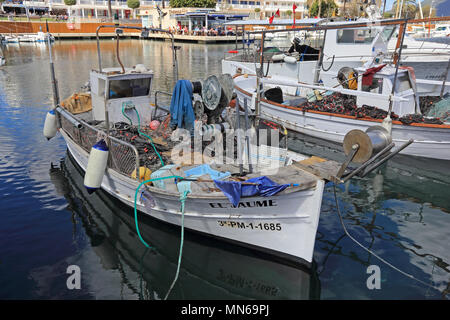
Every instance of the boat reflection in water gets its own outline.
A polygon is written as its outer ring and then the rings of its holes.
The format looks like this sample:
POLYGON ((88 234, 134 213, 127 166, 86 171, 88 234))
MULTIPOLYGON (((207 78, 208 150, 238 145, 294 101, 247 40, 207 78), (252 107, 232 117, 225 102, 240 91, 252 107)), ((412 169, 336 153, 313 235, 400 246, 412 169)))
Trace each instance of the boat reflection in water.
MULTIPOLYGON (((136 233, 133 210, 100 190, 94 194, 89 195, 83 185, 82 171, 68 153, 60 163, 60 168, 52 166, 50 176, 57 192, 65 197, 69 204, 68 209, 80 220, 90 241, 92 249, 99 257, 105 270, 120 270, 122 284, 126 284, 134 292, 138 292, 141 299, 160 299, 164 298, 175 276, 180 246, 180 228, 169 225, 148 217, 139 216, 139 228, 146 242, 154 247, 147 250, 139 239, 136 233), (137 272, 139 279, 133 282, 127 278, 135 278, 137 272)), ((320 299, 320 285, 314 265, 312 270, 286 265, 267 259, 259 253, 190 232, 185 232, 181 268, 178 280, 169 297, 171 299, 320 299)))

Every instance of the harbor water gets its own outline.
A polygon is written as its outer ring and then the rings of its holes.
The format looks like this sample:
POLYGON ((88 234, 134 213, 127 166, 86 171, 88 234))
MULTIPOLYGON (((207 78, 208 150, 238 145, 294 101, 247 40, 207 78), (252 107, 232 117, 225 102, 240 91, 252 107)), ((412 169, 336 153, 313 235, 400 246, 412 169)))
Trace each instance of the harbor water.
MULTIPOLYGON (((42 135, 43 122, 52 100, 48 47, 44 44, 24 44, 2 47, 8 64, 0 69, 0 299, 163 299, 175 277, 180 243, 180 228, 164 224, 147 217, 140 216, 140 230, 153 248, 147 251, 136 234, 133 210, 101 191, 89 195, 83 186, 83 174, 68 154, 61 135, 48 141, 42 135), (77 266, 81 272, 80 288, 68 288, 69 266, 77 266)), ((344 224, 355 239, 391 265, 385 263, 350 239, 345 233, 340 221, 332 185, 326 185, 316 240, 313 268, 306 268, 284 264, 250 250, 186 231, 180 275, 168 299, 450 299, 450 251, 447 246, 450 235, 450 164, 446 162, 399 158, 372 174, 337 187, 337 200, 344 224), (379 283, 371 281, 379 274, 379 283)), ((54 42, 53 54, 60 95, 63 100, 85 84, 92 68, 97 68, 96 42, 92 40, 76 41, 67 40, 54 42)), ((121 59, 126 67, 142 63, 154 71, 155 77, 152 89, 171 92, 175 83, 170 48, 166 41, 123 40, 120 45, 121 59)), ((181 43, 178 51, 179 79, 205 79, 208 75, 221 73, 221 61, 228 50, 234 49, 234 44, 209 45, 181 43)), ((342 154, 336 146, 319 146, 317 141, 294 135, 289 141, 289 146, 296 151, 342 160, 342 154)), ((117 66, 113 40, 102 40, 103 66, 117 66)))

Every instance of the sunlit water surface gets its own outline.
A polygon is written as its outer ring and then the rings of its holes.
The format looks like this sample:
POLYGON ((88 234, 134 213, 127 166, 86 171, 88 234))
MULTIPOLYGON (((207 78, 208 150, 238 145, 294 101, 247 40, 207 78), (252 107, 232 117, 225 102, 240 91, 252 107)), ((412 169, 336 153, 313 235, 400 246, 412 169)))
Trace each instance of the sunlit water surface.
MULTIPOLYGON (((160 299, 164 297, 175 275, 180 239, 180 230, 142 216, 142 231, 155 248, 147 252, 136 235, 132 211, 101 191, 89 196, 83 188, 83 175, 67 154, 64 140, 59 136, 47 142, 42 135, 43 118, 51 106, 51 90, 47 45, 24 44, 2 47, 8 63, 0 72, 0 299, 160 299), (70 265, 78 265, 81 271, 81 289, 69 290, 66 284, 69 274, 65 273, 70 265)), ((422 163, 422 169, 416 169, 408 164, 390 165, 363 179, 355 180, 338 188, 338 199, 345 223, 351 234, 366 246, 400 269, 421 281, 410 278, 384 264, 346 237, 339 221, 332 187, 328 186, 324 194, 314 256, 315 264, 312 270, 291 267, 266 259, 251 251, 188 233, 185 240, 180 276, 169 298, 174 299, 444 299, 449 298, 450 254, 448 243, 450 232, 450 169, 448 163, 422 163), (369 289, 367 268, 371 265, 379 265, 381 273, 381 289, 369 289)), ((87 81, 90 69, 97 68, 96 41, 81 41, 57 41, 53 47, 56 73, 61 97, 65 98, 87 81)), ((155 72, 154 90, 171 91, 174 84, 171 54, 168 42, 125 40, 121 42, 121 59, 126 66, 143 63, 155 72)), ((181 43, 178 53, 180 79, 204 79, 207 75, 220 73, 222 57, 235 45, 206 45, 181 43)), ((300 151, 339 159, 340 153, 297 137, 289 141, 290 146, 300 151)), ((116 66, 113 40, 103 40, 103 66, 116 66)))

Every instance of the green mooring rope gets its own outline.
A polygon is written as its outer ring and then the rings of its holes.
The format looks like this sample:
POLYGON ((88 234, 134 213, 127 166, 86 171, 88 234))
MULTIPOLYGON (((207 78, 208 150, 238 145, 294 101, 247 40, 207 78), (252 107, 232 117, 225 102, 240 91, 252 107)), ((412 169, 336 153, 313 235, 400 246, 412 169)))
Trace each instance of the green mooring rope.
MULTIPOLYGON (((177 176, 166 176, 168 177, 163 177, 155 178, 143 181, 140 183, 135 192, 134 203, 134 214, 136 230, 139 238, 144 245, 148 248, 152 248, 142 237, 139 230, 137 215, 137 198, 139 191, 143 184, 144 184, 155 181, 168 179, 172 178, 177 179, 183 179, 183 177, 177 176)), ((184 211, 184 205, 182 202, 182 208, 184 211)))
MULTIPOLYGON (((182 215, 181 220, 181 237, 179 254, 176 274, 174 279, 164 299, 165 301, 171 292, 178 278, 181 264, 182 254, 184 242, 184 222, 185 202, 187 198, 189 192, 187 189, 180 197, 181 206, 180 210, 182 215)), ((167 179, 171 178, 178 179, 183 179, 183 177, 177 176, 169 176, 167 177, 162 177, 146 180, 140 183, 135 193, 134 202, 134 214, 136 230, 139 238, 142 243, 148 248, 152 248, 142 237, 139 230, 137 215, 137 198, 139 191, 143 184, 155 181, 167 179)))
POLYGON ((185 201, 189 192, 187 189, 180 197, 181 207, 181 215, 182 213, 181 222, 181 236, 179 254, 177 268, 176 274, 174 279, 164 299, 166 301, 173 288, 178 278, 181 264, 182 254, 184 242, 184 217, 185 205, 185 201))
MULTIPOLYGON (((152 138, 144 133, 140 130, 141 125, 140 122, 140 117, 138 112, 135 106, 133 106, 133 108, 135 111, 137 116, 138 122, 138 133, 143 136, 144 136, 149 139, 152 146, 160 161, 162 166, 164 166, 164 162, 161 156, 157 150, 155 146, 152 138)), ((125 106, 126 108, 127 102, 123 102, 122 105, 122 114, 129 120, 131 125, 133 125, 131 118, 130 118, 125 114, 124 110, 125 106)))

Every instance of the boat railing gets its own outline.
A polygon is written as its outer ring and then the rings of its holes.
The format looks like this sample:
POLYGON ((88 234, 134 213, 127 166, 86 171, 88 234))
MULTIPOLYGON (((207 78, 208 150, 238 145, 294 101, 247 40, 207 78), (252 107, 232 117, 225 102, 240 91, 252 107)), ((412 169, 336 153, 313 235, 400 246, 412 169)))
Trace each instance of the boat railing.
POLYGON ((172 94, 168 92, 162 91, 157 90, 156 92, 155 90, 155 105, 154 110, 152 114, 152 119, 155 119, 157 116, 157 112, 158 110, 162 110, 167 113, 170 113, 170 104, 172 96, 172 94), (162 94, 167 98, 165 100, 163 97, 163 101, 164 105, 159 104, 160 100, 158 99, 158 95, 160 95, 162 94), (167 99, 168 96, 169 99, 167 99))
MULTIPOLYGON (((59 107, 55 110, 60 114, 60 126, 70 137, 74 142, 87 152, 89 153, 93 145, 101 139, 107 137, 106 132, 89 124, 85 121, 74 117, 70 113, 59 107)), ((127 142, 121 140, 109 135, 109 149, 110 153, 108 167, 131 178, 132 172, 138 172, 140 165, 138 150, 134 146, 127 142)))
POLYGON ((371 98, 378 100, 392 101, 395 102, 407 101, 409 100, 399 96, 391 95, 384 95, 382 94, 349 89, 330 87, 308 84, 295 81, 277 78, 264 78, 260 80, 265 84, 298 87, 302 87, 315 90, 319 90, 337 92, 347 95, 357 96, 361 96, 371 98))

